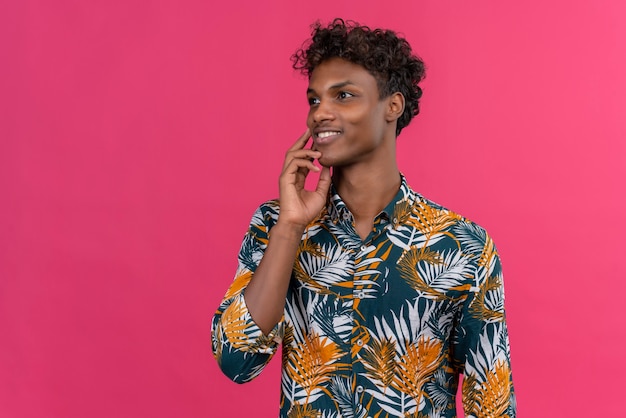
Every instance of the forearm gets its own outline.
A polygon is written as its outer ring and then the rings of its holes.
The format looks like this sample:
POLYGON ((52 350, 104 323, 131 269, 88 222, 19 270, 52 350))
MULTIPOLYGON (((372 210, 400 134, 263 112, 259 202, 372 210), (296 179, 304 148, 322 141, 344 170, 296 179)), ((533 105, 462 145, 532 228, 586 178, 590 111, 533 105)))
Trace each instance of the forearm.
POLYGON ((283 315, 286 297, 295 258, 301 239, 303 231, 302 227, 283 224, 279 221, 270 231, 268 244, 262 259, 245 291, 244 299, 252 318, 264 334, 268 334, 281 319, 283 315))
POLYGON ((321 156, 321 152, 304 148, 312 134, 308 129, 288 151, 279 181, 280 195, 280 214, 277 222, 270 232, 267 246, 262 259, 244 293, 245 303, 253 320, 266 336, 282 318, 289 284, 297 251, 306 225, 318 215, 326 202, 331 180, 329 167, 319 168, 313 164, 312 160, 321 156), (317 187, 312 191, 305 190, 305 180, 310 171, 320 172, 317 187))

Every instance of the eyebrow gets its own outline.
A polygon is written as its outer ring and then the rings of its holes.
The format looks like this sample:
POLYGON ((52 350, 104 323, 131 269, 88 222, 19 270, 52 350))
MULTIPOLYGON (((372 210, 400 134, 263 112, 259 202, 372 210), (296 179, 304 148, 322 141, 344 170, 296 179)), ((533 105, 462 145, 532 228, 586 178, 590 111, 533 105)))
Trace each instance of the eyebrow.
MULTIPOLYGON (((334 84, 329 87, 329 90, 334 90, 342 88, 349 85, 354 85, 356 84, 350 81, 351 80, 347 80, 342 82, 334 84)), ((307 94, 316 93, 315 90, 309 87, 307 90, 307 94)))

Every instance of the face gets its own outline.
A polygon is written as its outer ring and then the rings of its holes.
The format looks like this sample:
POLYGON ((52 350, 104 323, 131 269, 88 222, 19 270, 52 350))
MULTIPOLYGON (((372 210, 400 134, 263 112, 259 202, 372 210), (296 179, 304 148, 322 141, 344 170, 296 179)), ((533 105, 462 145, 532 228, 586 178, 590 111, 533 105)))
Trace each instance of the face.
POLYGON ((311 73, 307 95, 310 108, 306 122, 312 133, 313 148, 321 152, 320 164, 325 166, 340 167, 361 163, 375 163, 389 153, 386 145, 390 140, 395 145, 395 119, 389 120, 390 98, 380 100, 376 79, 363 67, 339 58, 334 58, 323 62, 311 73))

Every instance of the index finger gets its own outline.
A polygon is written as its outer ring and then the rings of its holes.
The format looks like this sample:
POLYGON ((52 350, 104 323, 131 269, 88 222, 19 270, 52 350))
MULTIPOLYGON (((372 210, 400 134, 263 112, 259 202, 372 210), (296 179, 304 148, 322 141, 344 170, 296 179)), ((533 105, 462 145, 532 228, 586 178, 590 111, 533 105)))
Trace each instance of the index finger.
POLYGON ((309 128, 307 128, 307 129, 303 135, 287 150, 290 151, 294 151, 299 149, 303 149, 311 136, 311 132, 309 128))

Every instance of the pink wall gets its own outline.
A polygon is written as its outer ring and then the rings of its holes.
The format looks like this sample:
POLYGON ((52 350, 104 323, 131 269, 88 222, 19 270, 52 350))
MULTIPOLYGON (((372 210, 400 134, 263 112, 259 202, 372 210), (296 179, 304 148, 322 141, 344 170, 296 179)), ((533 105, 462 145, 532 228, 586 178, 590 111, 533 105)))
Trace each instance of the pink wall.
POLYGON ((504 264, 514 373, 521 417, 622 416, 625 331, 622 295, 626 290, 624 262, 626 151, 626 34, 623 1, 393 1, 242 2, 102 0, 88 1, 4 1, 0 9, 0 417, 276 417, 279 386, 277 361, 255 382, 239 387, 221 375, 209 351, 209 321, 234 273, 236 252, 255 205, 277 194, 277 177, 284 150, 304 130, 306 82, 290 69, 289 56, 307 35, 312 20, 342 16, 402 31, 429 66, 421 114, 400 136, 400 165, 412 185, 423 194, 485 225, 498 244, 504 264), (464 187, 468 177, 485 186, 479 190, 464 187))

